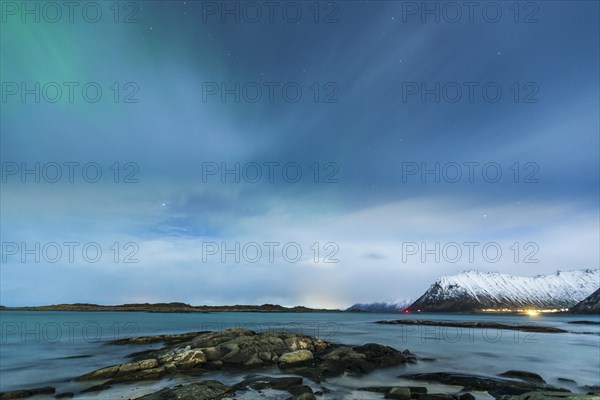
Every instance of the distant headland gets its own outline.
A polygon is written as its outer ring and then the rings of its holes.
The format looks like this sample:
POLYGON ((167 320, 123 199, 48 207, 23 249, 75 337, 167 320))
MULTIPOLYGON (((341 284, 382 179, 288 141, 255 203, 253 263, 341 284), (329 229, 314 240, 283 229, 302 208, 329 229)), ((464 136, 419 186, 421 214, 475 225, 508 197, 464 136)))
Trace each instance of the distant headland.
POLYGON ((145 312, 168 313, 197 313, 220 312, 254 312, 277 313, 308 313, 331 312, 343 312, 338 309, 315 309, 302 306, 288 307, 273 304, 253 305, 211 306, 204 305, 200 306, 193 306, 189 304, 178 302, 170 303, 139 303, 116 305, 102 305, 85 303, 63 304, 38 306, 10 307, 0 306, 0 310, 19 311, 63 311, 86 312, 145 312))

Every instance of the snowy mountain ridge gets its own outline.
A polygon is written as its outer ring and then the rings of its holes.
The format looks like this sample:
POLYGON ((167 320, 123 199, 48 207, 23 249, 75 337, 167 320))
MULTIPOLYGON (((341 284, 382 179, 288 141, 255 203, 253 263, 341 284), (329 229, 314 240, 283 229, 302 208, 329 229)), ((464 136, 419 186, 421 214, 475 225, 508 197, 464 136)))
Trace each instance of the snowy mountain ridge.
POLYGON ((570 312, 584 314, 600 314, 600 289, 596 290, 596 291, 576 305, 569 310, 570 312))
POLYGON ((353 311, 378 312, 402 312, 411 305, 415 301, 412 299, 407 299, 406 298, 402 299, 392 300, 380 302, 366 303, 358 303, 353 305, 346 310, 348 311, 353 311))
POLYGON ((532 277, 518 276, 494 272, 481 272, 473 270, 466 271, 456 275, 441 277, 414 303, 410 306, 410 310, 435 311, 467 311, 487 309, 562 308, 571 307, 584 299, 600 287, 600 269, 593 270, 586 269, 573 271, 558 271, 552 274, 532 277))

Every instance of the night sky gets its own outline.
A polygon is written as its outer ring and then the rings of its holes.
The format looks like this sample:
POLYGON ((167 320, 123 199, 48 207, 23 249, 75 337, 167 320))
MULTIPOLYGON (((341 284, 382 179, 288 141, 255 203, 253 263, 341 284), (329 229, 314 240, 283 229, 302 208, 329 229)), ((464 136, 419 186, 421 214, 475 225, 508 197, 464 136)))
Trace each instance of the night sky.
POLYGON ((179 301, 195 304, 264 304, 346 307, 354 303, 419 297, 437 277, 471 269, 529 275, 599 267, 599 2, 593 1, 477 2, 471 13, 461 2, 343 1, 333 2, 276 2, 271 14, 266 2, 95 2, 85 10, 52 9, 32 0, 29 15, 19 2, 2 2, 1 51, 1 156, 2 160, 0 304, 8 306, 82 302, 106 304, 179 301), (483 246, 502 250, 502 257, 481 255, 483 246), (470 260, 465 242, 477 244, 470 260), (276 243, 271 260, 264 243, 276 243), (100 247, 102 255, 96 262, 93 252, 100 247), (74 243, 72 260, 66 243, 74 243), (429 257, 421 250, 437 248, 429 257))

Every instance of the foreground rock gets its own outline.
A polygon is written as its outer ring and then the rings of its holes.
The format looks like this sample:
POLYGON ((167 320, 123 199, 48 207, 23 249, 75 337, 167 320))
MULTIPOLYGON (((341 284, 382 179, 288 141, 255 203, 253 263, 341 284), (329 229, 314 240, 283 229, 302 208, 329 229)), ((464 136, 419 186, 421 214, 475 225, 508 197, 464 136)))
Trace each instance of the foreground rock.
POLYGON ((114 340, 108 343, 110 344, 120 345, 139 344, 149 344, 156 343, 175 344, 187 341, 203 333, 208 333, 205 331, 201 332, 189 332, 191 333, 165 335, 147 336, 136 337, 121 339, 114 340))
POLYGON ((422 381, 441 383, 447 385, 463 386, 466 390, 487 391, 491 395, 497 398, 504 395, 521 395, 528 392, 541 391, 564 392, 562 393, 571 394, 567 389, 557 388, 545 384, 532 381, 532 377, 536 376, 543 381, 543 379, 535 374, 527 373, 520 371, 507 371, 511 376, 516 377, 516 375, 528 375, 529 380, 515 380, 467 374, 436 372, 438 373, 427 373, 403 375, 400 378, 422 381))
MULTIPOLYGON (((234 329, 218 332, 206 332, 193 335, 187 334, 176 337, 172 335, 165 342, 172 343, 160 349, 140 352, 132 355, 133 362, 111 366, 87 373, 76 379, 83 381, 95 381, 94 390, 105 388, 115 383, 153 379, 176 374, 201 375, 211 370, 222 369, 237 371, 276 365, 286 373, 307 377, 316 382, 347 373, 354 375, 366 374, 376 369, 390 367, 409 362, 416 362, 416 357, 407 351, 401 352, 390 347, 374 344, 353 347, 339 346, 305 335, 290 333, 258 333, 243 329, 234 329)), ((135 338, 128 343, 143 344, 153 342, 147 338, 135 338)))
POLYGON ((186 385, 179 385, 172 388, 167 388, 154 393, 143 396, 137 399, 144 400, 160 400, 191 399, 200 400, 234 398, 237 393, 252 390, 259 393, 263 390, 269 389, 286 393, 281 396, 291 395, 290 399, 297 400, 315 400, 315 395, 310 387, 303 384, 303 379, 299 377, 273 377, 256 375, 248 378, 241 382, 233 386, 228 386, 214 380, 209 380, 186 385))
POLYGON ((375 322, 380 324, 401 325, 413 325, 436 326, 454 327, 463 328, 497 329, 513 330, 531 332, 554 333, 564 333, 569 332, 559 328, 533 325, 509 325, 491 322, 453 322, 426 320, 407 319, 403 320, 387 320, 377 321, 375 322))
POLYGON ((547 391, 541 391, 539 392, 530 392, 519 395, 513 395, 501 396, 499 400, 600 400, 600 395, 591 395, 567 393, 563 392, 547 391))
POLYGON ((0 393, 0 399, 4 400, 5 399, 18 399, 25 398, 37 395, 51 394, 55 393, 55 388, 51 387, 43 387, 41 388, 36 388, 30 389, 5 392, 0 393))
POLYGON ((143 400, 177 400, 181 399, 210 400, 218 400, 228 396, 234 392, 232 388, 214 380, 211 380, 198 383, 183 385, 170 389, 163 389, 157 392, 137 398, 143 400))
POLYGON ((522 380, 542 384, 546 384, 545 380, 539 375, 534 373, 523 371, 514 370, 510 370, 503 373, 499 374, 499 376, 521 379, 522 380))
POLYGON ((384 393, 385 398, 409 400, 410 399, 419 399, 425 397, 428 393, 427 387, 400 386, 375 386, 373 387, 365 387, 357 389, 363 391, 367 391, 379 393, 384 393))
POLYGON ((362 346, 352 347, 340 347, 318 354, 314 359, 294 364, 280 364, 279 367, 287 372, 307 377, 315 382, 320 382, 328 378, 338 376, 345 374, 358 376, 369 373, 376 369, 392 367, 405 363, 415 362, 416 357, 407 351, 401 352, 391 347, 370 343, 362 346))
POLYGON ((279 357, 278 362, 281 364, 294 364, 300 362, 307 361, 313 359, 313 355, 311 351, 307 350, 296 350, 298 351, 289 352, 284 354, 279 357))
POLYGON ((91 380, 133 375, 137 373, 145 374, 140 371, 151 370, 157 370, 158 364, 157 359, 149 359, 132 363, 122 364, 100 369, 84 375, 78 378, 80 380, 91 380))

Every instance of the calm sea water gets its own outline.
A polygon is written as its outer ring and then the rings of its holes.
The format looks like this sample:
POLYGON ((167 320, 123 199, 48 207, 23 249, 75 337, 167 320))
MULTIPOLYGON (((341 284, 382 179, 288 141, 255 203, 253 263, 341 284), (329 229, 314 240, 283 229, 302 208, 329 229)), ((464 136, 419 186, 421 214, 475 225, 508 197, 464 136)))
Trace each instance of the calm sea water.
MULTIPOLYGON (((276 313, 226 313, 182 314, 87 312, 28 312, 0 311, 0 391, 51 385, 57 388, 57 392, 71 391, 76 392, 87 386, 71 381, 75 377, 101 367, 128 361, 127 355, 133 352, 161 346, 116 346, 106 344, 111 340, 135 336, 235 328, 241 327, 259 331, 287 331, 306 334, 342 344, 357 345, 372 342, 388 345, 401 350, 408 349, 419 357, 436 359, 375 372, 361 379, 342 377, 328 381, 325 386, 335 390, 337 398, 354 399, 381 398, 377 395, 353 391, 357 387, 371 385, 391 385, 404 383, 396 376, 407 373, 448 371, 495 375, 510 369, 517 369, 538 373, 549 383, 581 392, 584 385, 600 385, 600 325, 574 325, 567 322, 577 320, 598 320, 597 316, 543 316, 428 314, 410 315, 355 313, 276 313), (411 318, 456 321, 490 321, 511 324, 534 324, 558 327, 574 333, 552 334, 442 327, 397 326, 374 324, 376 320, 411 318), (559 382, 558 378, 574 379, 577 385, 559 382)), ((117 389, 75 398, 130 398, 192 379, 179 378, 121 386, 117 389)), ((240 375, 216 372, 202 377, 234 383, 242 379, 240 375)), ((267 393, 261 396, 277 399, 282 393, 267 393)), ((278 372, 274 369, 263 372, 278 372)))

